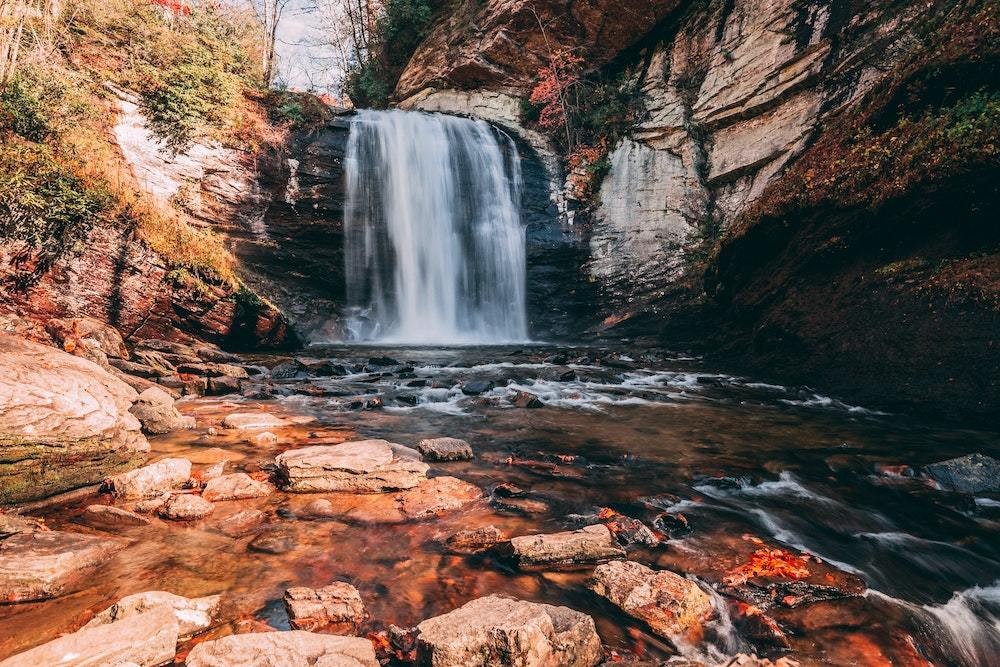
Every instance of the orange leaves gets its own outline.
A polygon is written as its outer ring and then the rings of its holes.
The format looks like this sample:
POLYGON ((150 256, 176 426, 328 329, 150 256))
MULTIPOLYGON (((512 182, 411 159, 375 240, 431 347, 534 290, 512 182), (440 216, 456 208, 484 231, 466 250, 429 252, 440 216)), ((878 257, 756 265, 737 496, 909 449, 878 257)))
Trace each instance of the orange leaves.
POLYGON ((537 124, 542 128, 549 130, 557 129, 567 122, 564 96, 567 89, 580 79, 580 69, 583 59, 566 50, 551 54, 548 66, 538 70, 538 82, 533 89, 529 100, 531 104, 541 107, 537 124))
MULTIPOLYGON (((796 555, 781 549, 772 549, 765 546, 754 551, 747 562, 728 571, 723 581, 727 586, 737 586, 745 583, 749 580, 758 577, 791 579, 795 580, 807 578, 811 573, 806 564, 815 557, 808 554, 796 555)), ((763 545, 763 541, 756 537, 744 534, 743 539, 759 545, 763 545)))
POLYGON ((612 519, 619 516, 623 516, 619 512, 607 507, 601 508, 597 514, 597 518, 603 521, 612 519))

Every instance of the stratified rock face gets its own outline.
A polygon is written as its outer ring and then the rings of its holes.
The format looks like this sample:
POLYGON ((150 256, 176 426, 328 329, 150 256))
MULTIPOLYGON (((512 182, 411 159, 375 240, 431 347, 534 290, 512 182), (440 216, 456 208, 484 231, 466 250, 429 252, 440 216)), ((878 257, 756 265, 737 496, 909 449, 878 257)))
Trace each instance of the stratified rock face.
POLYGON ((190 653, 186 662, 187 667, 245 667, 249 665, 258 665, 270 667, 300 667, 306 665, 337 667, 379 667, 371 642, 363 638, 316 634, 303 631, 256 633, 231 636, 198 644, 190 653))
POLYGON ((86 535, 56 531, 40 531, 36 532, 22 532, 0 541, 0 600, 7 602, 18 602, 50 599, 76 589, 88 574, 108 560, 126 545, 122 542, 86 535))
POLYGON ((536 2, 527 0, 460 0, 443 13, 426 39, 417 50, 402 74, 394 95, 399 99, 405 99, 429 87, 443 88, 527 91, 532 81, 552 50, 567 49, 582 57, 592 66, 600 66, 637 41, 679 5, 678 0, 590 0, 583 2, 568 0, 544 0, 536 2))
POLYGON ((589 271, 605 291, 611 309, 620 308, 633 297, 651 297, 677 279, 686 267, 688 246, 733 222, 806 148, 811 135, 829 114, 863 95, 880 75, 878 68, 902 40, 900 26, 913 18, 897 7, 876 7, 869 13, 853 18, 836 2, 820 0, 803 3, 792 0, 716 0, 691 6, 678 20, 676 31, 662 36, 641 76, 645 117, 611 153, 612 168, 600 188, 601 205, 594 216, 589 271), (856 57, 875 42, 881 43, 880 53, 856 57))
POLYGON ((452 612, 424 621, 418 625, 417 664, 434 667, 592 667, 600 662, 602 654, 601 642, 592 619, 586 615, 568 608, 523 601, 496 595, 475 600, 452 612))
POLYGON ((382 440, 366 440, 331 446, 317 446, 288 451, 278 456, 276 462, 288 480, 288 490, 296 492, 319 492, 342 491, 365 493, 380 493, 388 491, 413 488, 425 480, 428 466, 421 462, 396 457, 389 442, 382 440))
POLYGON ((625 556, 625 551, 618 544, 607 527, 601 524, 596 524, 577 530, 558 533, 523 536, 512 538, 510 543, 513 554, 519 566, 524 567, 559 566, 563 567, 599 563, 625 556))
POLYGON ((175 655, 178 638, 178 621, 168 606, 159 606, 142 613, 127 616, 116 622, 87 627, 0 662, 0 667, 40 667, 44 665, 73 665, 77 667, 101 667, 123 665, 137 665, 141 667, 153 667, 172 662, 175 655))
POLYGON ((654 632, 667 639, 682 637, 700 637, 702 623, 708 620, 714 613, 710 598, 695 583, 669 571, 655 571, 639 563, 631 561, 619 561, 605 564, 596 568, 590 586, 594 592, 606 598, 628 614, 647 623, 654 632))
POLYGON ((0 334, 0 505, 39 498, 100 481, 108 474, 135 467, 149 448, 138 421, 129 411, 137 395, 134 389, 91 362, 49 347, 0 334))

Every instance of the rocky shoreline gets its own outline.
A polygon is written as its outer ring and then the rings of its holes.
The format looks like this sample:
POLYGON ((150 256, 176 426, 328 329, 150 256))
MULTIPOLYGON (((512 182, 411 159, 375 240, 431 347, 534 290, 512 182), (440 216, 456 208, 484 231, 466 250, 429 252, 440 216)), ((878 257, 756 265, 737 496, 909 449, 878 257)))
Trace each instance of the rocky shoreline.
MULTIPOLYGON (((836 614, 838 602, 860 599, 868 587, 857 575, 767 537, 747 534, 723 540, 679 570, 671 554, 691 528, 683 512, 600 508, 592 514, 573 516, 568 530, 546 530, 532 518, 550 510, 546 502, 507 480, 468 476, 469 460, 490 458, 455 432, 409 442, 359 438, 351 429, 324 425, 274 396, 326 396, 346 410, 379 410, 387 399, 405 407, 400 395, 336 395, 318 379, 349 375, 393 377, 415 390, 436 382, 413 365, 378 356, 351 368, 330 360, 273 360, 269 368, 212 347, 147 340, 127 349, 115 329, 75 321, 57 348, 2 335, 3 399, 0 415, 0 568, 0 607, 53 603, 86 589, 100 572, 151 535, 191 529, 238 558, 286 558, 310 530, 342 536, 380 526, 415 526, 432 549, 473 569, 533 573, 570 591, 584 609, 605 608, 636 626, 676 656, 669 665, 795 665, 787 614, 836 614), (48 505, 48 513, 70 518, 54 527, 17 508, 45 496, 96 483, 101 487, 48 505), (149 437, 182 440, 194 455, 149 455, 149 437), (512 533, 486 520, 510 510, 526 518, 512 533), (479 518, 464 529, 443 531, 434 526, 472 514, 479 518), (728 631, 731 653, 708 650, 728 631), (247 460, 230 448, 237 442, 257 455, 247 460), (223 395, 206 405, 186 397, 223 395)), ((434 666, 656 664, 607 644, 594 618, 583 610, 505 595, 460 596, 451 610, 403 628, 370 614, 371 599, 341 573, 317 587, 288 582, 281 604, 289 629, 273 627, 233 592, 223 589, 191 598, 152 587, 94 607, 45 644, 24 636, 0 648, 18 647, 0 666, 54 664, 69 654, 73 665, 348 665, 413 664, 434 666)), ((933 484, 956 493, 996 493, 1000 476, 1000 461, 979 454, 918 469, 893 468, 888 473, 933 484)), ((578 475, 578 457, 566 455, 546 459, 509 458, 503 465, 556 479, 578 475)), ((497 401, 495 379, 472 376, 453 389, 465 400, 487 406, 497 401)), ((516 385, 505 400, 509 409, 527 411, 545 403, 516 385)), ((582 370, 557 371, 565 382, 582 370)), ((607 358, 607 367, 631 363, 607 358)), ((549 364, 569 361, 556 353, 549 364)))

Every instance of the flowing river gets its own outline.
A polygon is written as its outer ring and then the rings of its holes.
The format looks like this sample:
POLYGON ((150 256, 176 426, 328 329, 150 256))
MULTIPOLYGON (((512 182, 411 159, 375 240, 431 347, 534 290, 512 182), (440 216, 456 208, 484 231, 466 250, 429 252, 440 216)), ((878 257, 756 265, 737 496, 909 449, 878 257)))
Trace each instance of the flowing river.
MULTIPOLYGON (((200 468, 225 459, 231 470, 268 470, 276 454, 291 448, 373 437, 413 446, 424 437, 450 436, 468 439, 476 453, 472 462, 432 463, 431 476, 452 475, 484 489, 483 500, 429 520, 390 524, 344 509, 341 516, 316 519, 303 512, 310 495, 278 493, 260 500, 221 502, 210 519, 189 524, 165 521, 123 531, 133 544, 91 579, 85 589, 54 601, 0 607, 0 657, 53 637, 128 593, 161 589, 188 596, 225 592, 226 604, 216 634, 262 627, 289 628, 281 597, 289 586, 321 587, 336 579, 358 587, 371 615, 360 632, 411 625, 493 592, 572 607, 594 616, 605 647, 625 657, 663 658, 676 653, 711 662, 744 650, 777 656, 787 651, 804 664, 994 666, 1000 653, 1000 504, 996 495, 950 493, 908 470, 971 452, 997 452, 1000 435, 866 410, 804 389, 761 384, 704 368, 700 361, 666 353, 583 348, 507 347, 452 348, 314 348, 308 351, 310 369, 284 381, 258 378, 258 396, 185 399, 177 405, 198 419, 198 430, 151 438, 155 455, 186 456, 200 468), (670 644, 586 589, 588 570, 521 572, 499 556, 450 554, 442 540, 458 530, 493 524, 510 536, 573 529, 599 520, 603 508, 640 520, 660 532, 661 544, 629 546, 629 559, 687 574, 712 594, 718 613, 699 642, 670 644), (758 601, 780 626, 785 650, 741 620, 737 599, 720 594, 724 572, 742 563, 758 544, 816 557, 820 587, 793 593, 817 597, 804 604, 758 601), (224 414, 258 409, 313 421, 277 430, 276 444, 251 444, 243 433, 218 428, 224 414), (255 534, 232 538, 218 531, 217 521, 250 507, 263 510, 281 548, 254 549, 255 534), (512 404, 518 391, 530 391, 545 405, 535 410, 512 404), (688 527, 663 521, 663 515, 686 517, 688 527)), ((36 510, 53 527, 87 532, 76 520, 85 505, 110 499, 96 493, 60 507, 36 510)), ((263 356, 253 361, 272 367, 278 360, 263 356)))

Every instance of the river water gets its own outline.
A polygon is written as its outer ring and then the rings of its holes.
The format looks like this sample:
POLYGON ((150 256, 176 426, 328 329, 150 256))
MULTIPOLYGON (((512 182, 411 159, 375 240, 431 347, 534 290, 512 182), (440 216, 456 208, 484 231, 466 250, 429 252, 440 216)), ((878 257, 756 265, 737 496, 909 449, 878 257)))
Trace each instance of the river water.
MULTIPOLYGON (((213 635, 262 627, 288 628, 281 597, 288 586, 319 587, 339 578, 357 585, 372 616, 361 632, 411 625, 493 591, 570 607, 592 614, 607 648, 624 656, 666 657, 678 652, 710 662, 740 651, 793 656, 804 664, 995 666, 1000 649, 1000 504, 998 496, 952 494, 900 470, 974 452, 997 454, 1000 434, 879 413, 803 389, 763 384, 706 369, 700 361, 664 352, 630 352, 585 348, 482 347, 441 349, 312 348, 310 356, 344 365, 348 375, 271 381, 274 398, 199 398, 178 403, 199 420, 196 431, 151 438, 155 455, 188 456, 198 468, 226 458, 232 470, 261 470, 286 448, 375 436, 411 446, 426 436, 456 436, 470 441, 477 455, 471 462, 432 464, 431 475, 455 475, 491 493, 501 482, 518 486, 527 496, 486 500, 430 521, 389 525, 301 517, 302 497, 280 493, 263 500, 219 503, 213 517, 190 525, 165 522, 123 533, 135 543, 95 575, 85 589, 54 601, 0 608, 0 657, 76 627, 124 594, 160 588, 187 596, 225 593, 223 621, 213 635), (849 597, 767 609, 787 636, 788 651, 768 647, 731 616, 733 601, 716 595, 719 614, 700 643, 672 646, 586 590, 587 571, 521 573, 496 557, 449 555, 440 540, 459 529, 494 524, 510 535, 563 530, 593 523, 600 508, 609 508, 651 524, 661 512, 684 513, 692 530, 669 535, 660 547, 631 547, 629 558, 692 576, 708 590, 720 589, 721 573, 744 561, 755 540, 798 554, 801 550, 822 559, 823 577, 836 585, 847 579, 864 583, 849 597), (308 424, 281 430, 278 445, 252 445, 236 432, 208 433, 226 413, 256 409, 315 418, 308 424), (291 550, 277 555, 247 550, 252 537, 230 538, 212 528, 218 520, 247 507, 264 508, 274 529, 291 537, 291 550), (509 399, 518 390, 531 391, 546 405, 537 409, 513 408, 509 399), (466 396, 461 387, 473 379, 496 385, 481 396, 466 396), (389 356, 397 365, 371 365, 369 358, 389 356)), ((42 512, 51 526, 86 532, 74 519, 84 505, 109 498, 98 495, 42 512)))

